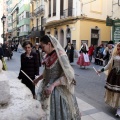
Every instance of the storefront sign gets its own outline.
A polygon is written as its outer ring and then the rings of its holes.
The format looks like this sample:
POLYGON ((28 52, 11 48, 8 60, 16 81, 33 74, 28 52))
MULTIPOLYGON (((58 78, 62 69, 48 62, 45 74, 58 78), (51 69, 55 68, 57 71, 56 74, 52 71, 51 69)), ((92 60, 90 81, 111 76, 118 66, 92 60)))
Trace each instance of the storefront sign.
POLYGON ((113 39, 114 43, 120 42, 120 20, 114 20, 113 23, 113 39))
POLYGON ((107 15, 106 22, 106 26, 112 26, 113 24, 113 20, 109 17, 107 15))
POLYGON ((115 26, 114 37, 114 41, 116 42, 120 42, 120 26, 115 26))

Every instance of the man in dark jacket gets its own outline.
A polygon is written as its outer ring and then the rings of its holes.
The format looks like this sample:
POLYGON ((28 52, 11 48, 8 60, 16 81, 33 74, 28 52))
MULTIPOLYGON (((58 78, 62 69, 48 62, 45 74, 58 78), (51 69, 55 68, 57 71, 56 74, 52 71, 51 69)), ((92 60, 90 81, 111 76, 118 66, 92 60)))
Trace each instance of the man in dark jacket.
POLYGON ((3 48, 2 49, 2 44, 0 44, 0 61, 4 55, 3 48))
POLYGON ((20 72, 18 78, 21 79, 22 79, 22 83, 24 83, 31 91, 33 95, 33 98, 35 98, 35 87, 31 81, 21 72, 21 70, 25 72, 32 80, 34 80, 36 75, 39 75, 39 62, 38 55, 30 50, 32 50, 32 45, 31 43, 27 41, 28 42, 24 42, 23 45, 24 50, 25 48, 25 53, 21 54, 21 65, 20 72))

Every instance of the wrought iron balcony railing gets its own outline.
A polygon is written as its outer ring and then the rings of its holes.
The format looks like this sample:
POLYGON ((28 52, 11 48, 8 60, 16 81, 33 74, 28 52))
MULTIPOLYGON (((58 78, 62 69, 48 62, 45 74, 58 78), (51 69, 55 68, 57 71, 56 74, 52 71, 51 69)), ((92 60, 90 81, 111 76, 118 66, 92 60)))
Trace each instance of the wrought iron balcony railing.
POLYGON ((30 0, 30 4, 31 3, 33 2, 37 0, 30 0))
POLYGON ((34 17, 34 13, 32 11, 30 14, 30 18, 33 18, 34 17))
POLYGON ((37 27, 33 27, 31 31, 37 31, 37 27))
POLYGON ((31 31, 43 31, 43 29, 42 25, 38 25, 40 26, 33 27, 31 31))
POLYGON ((60 18, 63 19, 61 18, 74 17, 75 15, 75 9, 73 8, 69 9, 68 9, 61 11, 60 12, 60 18))
POLYGON ((39 15, 44 14, 45 10, 45 6, 43 5, 40 6, 34 10, 35 15, 39 14, 41 14, 39 15))

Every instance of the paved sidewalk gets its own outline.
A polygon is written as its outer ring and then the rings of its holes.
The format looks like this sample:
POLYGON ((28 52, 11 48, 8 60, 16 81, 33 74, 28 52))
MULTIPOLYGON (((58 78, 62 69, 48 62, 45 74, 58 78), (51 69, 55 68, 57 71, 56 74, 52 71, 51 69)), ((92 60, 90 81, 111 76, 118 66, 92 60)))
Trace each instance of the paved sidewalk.
POLYGON ((117 120, 115 119, 103 112, 98 110, 94 107, 89 104, 78 98, 77 99, 79 108, 82 115, 82 120, 117 120))
MULTIPOLYGON (((118 120, 116 117, 116 119, 110 116, 102 111, 101 111, 97 109, 91 105, 89 104, 77 97, 77 99, 80 111, 81 111, 82 116, 82 120, 118 120)), ((73 67, 75 71, 76 76, 78 74, 79 76, 79 71, 76 70, 76 63, 78 58, 75 58, 74 61, 75 62, 70 64, 73 66, 73 67)), ((94 67, 97 69, 101 68, 101 66, 97 66, 92 63, 91 62, 92 65, 90 67, 96 66, 94 67)), ((89 74, 91 74, 90 72, 89 74)))

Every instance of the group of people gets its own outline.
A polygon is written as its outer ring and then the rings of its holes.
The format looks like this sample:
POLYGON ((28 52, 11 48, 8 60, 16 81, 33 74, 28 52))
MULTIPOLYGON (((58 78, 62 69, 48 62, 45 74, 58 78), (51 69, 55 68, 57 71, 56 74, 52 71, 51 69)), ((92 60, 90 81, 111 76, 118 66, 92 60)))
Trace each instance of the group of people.
POLYGON ((104 66, 107 65, 108 62, 111 57, 114 46, 113 41, 109 41, 107 44, 107 45, 104 46, 102 43, 101 45, 96 47, 94 52, 95 62, 96 65, 104 66))
POLYGON ((93 57, 94 59, 94 63, 97 65, 103 66, 107 65, 107 64, 111 57, 113 49, 114 49, 114 46, 113 41, 109 41, 107 44, 107 45, 102 44, 98 46, 94 45, 95 46, 91 45, 88 49, 88 47, 86 43, 83 43, 79 51, 79 55, 77 56, 79 56, 77 62, 78 66, 79 64, 81 68, 83 65, 85 69, 86 66, 89 66, 92 61, 93 57))
MULTIPOLYGON (((36 98, 35 90, 35 86, 41 79, 42 81, 39 87, 42 89, 39 92, 39 96, 42 108, 46 113, 46 118, 49 120, 80 120, 81 118, 80 112, 78 106, 74 92, 74 87, 76 83, 74 73, 74 71, 70 64, 71 60, 69 55, 72 53, 73 55, 74 47, 70 44, 68 44, 65 49, 61 46, 59 42, 56 38, 49 34, 44 36, 40 39, 40 43, 41 49, 45 54, 41 63, 40 60, 38 43, 35 47, 33 52, 33 50, 32 43, 28 42, 23 43, 23 47, 25 51, 26 52, 21 54, 21 65, 20 72, 18 78, 22 79, 22 83, 24 83, 31 91, 33 95, 33 98, 36 98), (43 65, 44 69, 43 73, 39 76, 39 66, 40 66, 43 65), (33 81, 31 82, 27 76, 21 72, 21 70, 25 72, 33 81), (35 77, 38 76, 40 77, 35 77)), ((107 64, 107 65, 100 70, 97 71, 97 74, 109 69, 108 76, 105 87, 106 90, 105 95, 105 102, 114 108, 117 108, 116 116, 120 118, 120 43, 117 43, 113 49, 111 57, 109 56, 110 61, 107 64)), ((85 43, 81 46, 80 51, 80 55, 77 62, 80 66, 86 66, 90 65, 91 59, 90 55, 93 55, 94 49, 92 45, 88 48, 86 43, 85 43)), ((104 50, 107 56, 107 53, 108 47, 107 46, 104 50)))
POLYGON ((120 117, 120 43, 118 43, 115 45, 114 46, 113 41, 109 41, 107 45, 105 47, 102 43, 100 46, 95 47, 92 45, 88 48, 87 44, 85 42, 81 47, 79 53, 79 58, 78 56, 77 64, 81 66, 82 67, 83 65, 85 69, 86 66, 89 66, 93 56, 95 60, 94 63, 101 66, 105 66, 102 69, 97 71, 97 74, 101 73, 101 72, 109 70, 108 71, 108 76, 106 81, 105 90, 105 102, 113 108, 116 108, 117 110, 115 115, 118 117, 120 117), (104 61, 104 65, 103 63, 104 61))
POLYGON ((103 69, 97 71, 98 74, 107 70, 108 70, 108 74, 105 87, 105 102, 110 106, 113 108, 116 108, 117 110, 115 115, 118 117, 120 117, 120 43, 117 43, 114 48, 111 46, 109 51, 108 49, 110 48, 106 48, 106 51, 107 49, 109 54, 108 57, 109 55, 109 60, 106 66, 102 68, 103 69))
POLYGON ((0 59, 3 57, 7 57, 8 59, 8 60, 12 58, 13 53, 10 45, 8 42, 4 42, 6 43, 1 44, 3 43, 0 43, 0 59))

